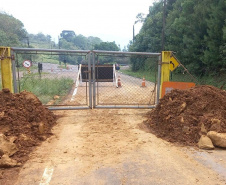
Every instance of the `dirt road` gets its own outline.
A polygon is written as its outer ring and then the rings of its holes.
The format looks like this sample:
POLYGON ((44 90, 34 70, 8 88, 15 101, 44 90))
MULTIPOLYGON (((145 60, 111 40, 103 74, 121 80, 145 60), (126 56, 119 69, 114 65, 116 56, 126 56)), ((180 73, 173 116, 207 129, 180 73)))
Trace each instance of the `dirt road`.
POLYGON ((221 152, 215 150, 210 153, 203 151, 201 152, 195 149, 176 146, 156 137, 152 134, 147 132, 147 128, 142 124, 146 117, 147 110, 80 110, 78 111, 59 111, 54 113, 62 116, 58 121, 58 125, 54 127, 53 131, 54 135, 48 139, 30 155, 30 160, 24 165, 19 174, 18 180, 13 184, 20 185, 44 185, 48 184, 55 185, 76 185, 87 184, 94 185, 109 184, 120 185, 141 184, 145 185, 156 184, 226 184, 226 159, 225 150, 221 152))

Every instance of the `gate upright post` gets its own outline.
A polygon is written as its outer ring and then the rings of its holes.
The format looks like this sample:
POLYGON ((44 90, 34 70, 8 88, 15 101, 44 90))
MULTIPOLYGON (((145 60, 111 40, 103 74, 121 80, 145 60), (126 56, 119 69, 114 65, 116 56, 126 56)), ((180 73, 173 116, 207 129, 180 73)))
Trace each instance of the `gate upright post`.
POLYGON ((11 48, 9 47, 0 47, 0 60, 2 80, 2 88, 8 88, 12 93, 14 92, 13 85, 12 67, 11 55, 10 51, 11 53, 11 48))
POLYGON ((92 110, 92 105, 93 107, 92 102, 92 88, 91 73, 91 64, 90 51, 88 54, 88 69, 89 73, 88 73, 89 87, 89 106, 92 110))
POLYGON ((92 60, 93 64, 92 66, 93 68, 93 73, 92 78, 93 76, 92 80, 93 84, 93 108, 96 107, 96 86, 95 81, 96 83, 95 69, 95 54, 93 51, 93 62, 92 60))
POLYGON ((12 65, 13 79, 13 83, 14 93, 18 93, 17 81, 16 74, 16 65, 14 53, 11 49, 12 61, 12 65))
POLYGON ((162 55, 160 55, 158 59, 158 71, 157 86, 157 102, 155 103, 159 104, 160 94, 161 80, 161 67, 162 55))
POLYGON ((161 90, 160 94, 162 94, 162 86, 163 82, 166 82, 170 80, 170 68, 169 70, 170 62, 170 57, 172 52, 170 51, 162 51, 162 59, 161 74, 161 90))

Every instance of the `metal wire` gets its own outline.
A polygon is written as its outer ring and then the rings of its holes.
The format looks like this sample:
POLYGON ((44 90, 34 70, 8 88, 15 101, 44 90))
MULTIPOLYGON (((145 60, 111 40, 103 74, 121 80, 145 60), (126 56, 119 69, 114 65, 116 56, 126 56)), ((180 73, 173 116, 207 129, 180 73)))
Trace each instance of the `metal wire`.
POLYGON ((59 110, 66 109, 78 109, 90 107, 101 108, 105 107, 108 108, 151 108, 155 106, 156 100, 156 80, 157 68, 154 72, 154 80, 153 82, 146 80, 146 85, 142 88, 142 79, 125 74, 123 68, 126 69, 130 67, 130 57, 142 58, 143 61, 151 57, 159 57, 161 53, 126 52, 104 51, 97 51, 61 50, 26 48, 11 48, 16 54, 17 76, 17 80, 19 84, 19 91, 27 90, 32 92, 38 96, 42 103, 53 109, 55 108, 59 110), (34 55, 55 55, 78 56, 85 56, 85 60, 88 65, 86 65, 86 73, 82 75, 83 70, 81 69, 81 80, 79 83, 76 81, 78 73, 78 66, 74 64, 69 64, 61 65, 61 63, 51 63, 46 59, 40 63, 42 63, 42 69, 40 69, 37 61, 33 62, 31 69, 30 67, 31 74, 29 74, 22 64, 23 62, 18 57, 23 54, 34 55), (106 63, 110 56, 113 63, 122 61, 124 65, 121 65, 121 69, 117 72, 113 68, 113 64, 105 66, 98 64, 99 59, 103 60, 106 63), (113 76, 120 76, 122 82, 122 86, 118 88, 118 79, 113 78, 113 76), (127 57, 124 59, 119 59, 119 57, 127 57), (73 98, 69 97, 73 94, 73 98))

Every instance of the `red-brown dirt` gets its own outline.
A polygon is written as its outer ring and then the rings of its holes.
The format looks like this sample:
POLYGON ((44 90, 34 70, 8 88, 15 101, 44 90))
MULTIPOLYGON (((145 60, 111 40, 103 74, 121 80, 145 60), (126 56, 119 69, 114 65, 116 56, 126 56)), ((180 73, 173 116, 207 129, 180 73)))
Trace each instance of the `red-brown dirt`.
POLYGON ((52 134, 50 130, 55 123, 56 123, 56 119, 55 115, 46 108, 42 104, 36 96, 29 92, 24 91, 18 94, 13 94, 7 89, 3 89, 0 93, 0 132, 4 134, 8 138, 13 138, 14 142, 17 146, 18 150, 11 158, 16 160, 19 163, 24 163, 28 158, 28 154, 32 151, 33 147, 38 145, 50 135, 52 134))
POLYGON ((163 138, 171 142, 176 142, 187 145, 195 145, 199 141, 201 134, 204 134, 209 131, 214 131, 222 133, 226 131, 226 91, 210 86, 197 86, 191 89, 183 90, 179 90, 175 89, 170 93, 166 94, 160 101, 159 105, 152 111, 148 115, 148 120, 145 122, 150 126, 152 131, 159 137, 163 138))

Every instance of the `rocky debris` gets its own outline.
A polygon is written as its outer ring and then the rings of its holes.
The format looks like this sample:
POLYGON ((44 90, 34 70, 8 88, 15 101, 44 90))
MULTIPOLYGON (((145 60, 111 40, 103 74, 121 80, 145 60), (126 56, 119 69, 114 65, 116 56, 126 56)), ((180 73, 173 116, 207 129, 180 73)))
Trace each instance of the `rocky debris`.
POLYGON ((44 125, 43 121, 42 123, 41 121, 39 124, 39 130, 40 134, 43 134, 45 130, 44 125))
POLYGON ((201 149, 204 149, 209 150, 214 149, 214 148, 213 144, 211 140, 208 136, 202 135, 198 143, 198 147, 201 149))
POLYGON ((54 100, 59 99, 61 97, 57 95, 55 95, 54 98, 54 100))
POLYGON ((4 134, 0 133, 0 157, 4 155, 5 154, 9 156, 11 156, 18 151, 18 149, 16 145, 17 144, 15 144, 7 138, 4 134))
POLYGON ((184 90, 180 90, 176 89, 165 95, 160 101, 160 102, 154 110, 148 113, 148 118, 146 124, 150 125, 151 131, 159 137, 163 138, 171 142, 176 142, 185 145, 197 145, 202 135, 206 135, 210 131, 214 131, 220 133, 226 133, 226 91, 217 88, 212 86, 196 86, 196 87, 184 90))
POLYGON ((207 136, 211 139, 214 145, 214 146, 223 147, 221 148, 226 148, 226 133, 218 133, 214 131, 209 131, 211 132, 208 132, 207 136))
POLYGON ((0 168, 8 168, 18 166, 22 164, 18 163, 17 162, 17 161, 13 159, 9 158, 9 156, 7 155, 3 155, 0 159, 0 168))
POLYGON ((3 89, 0 93, 0 132, 1 130, 0 139, 0 153, 3 158, 4 159, 0 158, 4 167, 3 159, 8 162, 5 166, 16 166, 15 160, 18 163, 23 163, 29 158, 28 155, 33 149, 35 145, 36 146, 51 135, 52 135, 51 130, 52 126, 56 123, 56 119, 55 115, 44 106, 35 95, 29 92, 24 91, 20 93, 16 94, 12 94, 8 89, 3 89), (12 148, 9 153, 7 149, 7 151, 5 148, 12 148), (10 160, 5 156, 10 155, 10 160))

